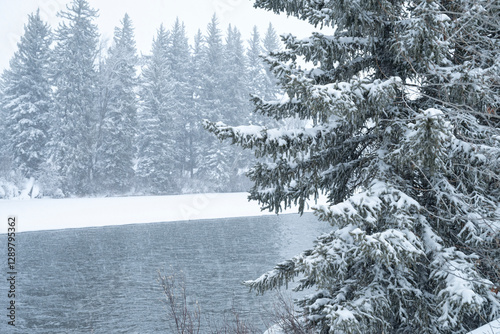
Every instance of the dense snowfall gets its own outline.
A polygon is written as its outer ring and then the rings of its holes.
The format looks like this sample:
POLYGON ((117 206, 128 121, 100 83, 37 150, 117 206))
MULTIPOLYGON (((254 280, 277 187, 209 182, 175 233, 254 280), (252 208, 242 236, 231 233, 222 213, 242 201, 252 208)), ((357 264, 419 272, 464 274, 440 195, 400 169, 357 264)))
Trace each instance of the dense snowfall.
POLYGON ((71 4, 60 16, 65 20, 54 30, 42 21, 38 12, 31 15, 9 69, 3 73, 1 83, 1 126, 5 135, 0 139, 0 198, 12 198, 20 195, 27 178, 35 178, 39 197, 50 197, 173 194, 198 192, 243 191, 250 187, 244 174, 255 160, 249 153, 220 142, 203 129, 202 119, 216 119, 233 123, 261 123, 270 119, 252 113, 250 92, 271 98, 277 93, 275 79, 258 56, 281 49, 281 43, 272 25, 262 35, 255 26, 249 40, 244 42, 237 27, 229 26, 224 33, 215 14, 207 27, 206 33, 198 32, 190 46, 183 22, 179 18, 171 28, 159 27, 149 54, 139 57, 135 47, 133 23, 127 14, 116 29, 114 38, 108 49, 99 45, 99 33, 94 22, 97 12, 82 1, 71 4))
MULTIPOLYGON (((315 26, 332 28, 303 39, 290 35, 282 35, 283 49, 271 25, 265 35, 263 48, 256 29, 246 48, 236 27, 229 26, 224 40, 215 15, 204 33, 199 32, 190 46, 180 20, 170 29, 160 26, 149 56, 137 57, 131 20, 125 15, 107 52, 98 49, 99 35, 94 20, 97 12, 84 0, 75 0, 60 14, 64 21, 54 32, 33 13, 9 69, 2 75, 0 109, 4 134, 1 138, 1 197, 135 195, 238 190, 250 188, 250 198, 267 210, 278 213, 293 206, 303 213, 310 202, 324 196, 325 203, 313 210, 320 221, 331 224, 331 232, 320 235, 313 246, 244 283, 253 292, 264 293, 298 280, 297 290, 310 289, 314 292, 297 300, 300 330, 318 333, 466 333, 500 317, 499 285, 500 225, 500 7, 495 0, 383 0, 379 1, 283 0, 254 0, 257 7, 300 18, 315 26), (31 186, 24 196, 19 189, 28 181, 31 186)), ((285 332, 292 332, 285 322, 277 324, 285 332)))

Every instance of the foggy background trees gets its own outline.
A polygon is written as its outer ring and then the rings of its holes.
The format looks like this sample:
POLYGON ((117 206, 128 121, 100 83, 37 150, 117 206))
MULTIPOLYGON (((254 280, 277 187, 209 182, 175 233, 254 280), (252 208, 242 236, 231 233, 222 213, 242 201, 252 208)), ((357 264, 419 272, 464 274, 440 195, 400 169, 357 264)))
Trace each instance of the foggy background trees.
POLYGON ((133 24, 127 14, 116 28, 113 40, 108 46, 101 42, 95 19, 98 12, 84 0, 74 0, 60 15, 64 21, 53 30, 40 19, 39 13, 32 13, 8 70, 3 73, 1 83, 1 125, 3 132, 1 150, 2 162, 0 170, 0 197, 16 196, 26 179, 33 178, 41 196, 65 196, 139 194, 164 194, 188 192, 245 190, 248 186, 244 174, 252 162, 252 156, 217 140, 203 129, 201 122, 206 118, 235 123, 259 122, 263 117, 251 116, 250 93, 258 92, 272 97, 277 91, 272 76, 258 56, 266 50, 278 51, 281 43, 271 25, 262 38, 256 27, 251 41, 244 41, 236 26, 220 27, 216 16, 208 23, 206 31, 198 33, 191 44, 180 18, 171 27, 159 26, 149 54, 139 56, 135 46, 133 24))

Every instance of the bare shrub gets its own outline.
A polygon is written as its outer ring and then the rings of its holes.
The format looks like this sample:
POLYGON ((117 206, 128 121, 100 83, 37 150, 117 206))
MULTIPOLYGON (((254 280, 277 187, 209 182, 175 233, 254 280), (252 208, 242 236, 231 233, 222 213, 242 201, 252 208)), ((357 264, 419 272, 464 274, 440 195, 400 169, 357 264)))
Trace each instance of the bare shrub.
POLYGON ((162 274, 158 270, 158 281, 162 289, 163 294, 171 332, 178 334, 197 334, 201 333, 222 334, 260 334, 263 332, 254 327, 245 320, 241 319, 240 315, 234 308, 231 312, 223 314, 221 318, 205 318, 208 329, 202 331, 202 315, 200 307, 197 301, 193 303, 189 303, 186 288, 186 282, 185 277, 182 271, 176 273, 168 276, 162 274))
POLYGON ((213 319, 208 320, 210 325, 210 333, 213 334, 262 334, 262 331, 257 329, 250 324, 246 321, 240 318, 240 314, 233 309, 229 314, 224 314, 222 318, 217 321, 213 319))
POLYGON ((162 289, 165 299, 166 308, 170 321, 171 330, 178 334, 196 334, 200 333, 201 321, 201 316, 200 307, 197 300, 193 306, 188 304, 185 282, 185 278, 182 272, 168 276, 162 274, 158 270, 158 281, 162 289))
POLYGON ((313 333, 312 329, 306 327, 301 319, 299 314, 295 308, 294 302, 290 294, 285 295, 282 291, 278 291, 271 312, 273 321, 284 333, 289 334, 311 334, 313 333))

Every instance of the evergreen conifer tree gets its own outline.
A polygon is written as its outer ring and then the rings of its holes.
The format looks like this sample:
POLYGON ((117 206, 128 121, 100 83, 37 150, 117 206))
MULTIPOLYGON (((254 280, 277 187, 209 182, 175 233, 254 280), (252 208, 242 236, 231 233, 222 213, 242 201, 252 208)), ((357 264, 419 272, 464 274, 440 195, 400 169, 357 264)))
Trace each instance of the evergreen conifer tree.
POLYGON ((115 28, 114 42, 109 51, 109 55, 101 71, 102 81, 100 109, 100 117, 98 127, 98 143, 96 159, 96 171, 99 187, 108 193, 121 193, 130 190, 134 176, 135 142, 137 127, 137 121, 136 117, 137 109, 136 93, 137 81, 136 71, 137 59, 132 22, 126 13, 119 27, 115 28))
POLYGON ((225 95, 224 112, 226 121, 233 123, 236 121, 244 122, 248 117, 249 111, 249 95, 247 81, 246 66, 246 62, 243 43, 241 39, 241 34, 237 28, 230 25, 227 30, 226 41, 224 48, 224 67, 222 84, 225 95))
POLYGON ((204 37, 203 51, 203 59, 202 76, 203 84, 201 94, 202 101, 205 105, 205 115, 223 120, 224 117, 223 110, 223 102, 225 98, 225 94, 223 85, 223 81, 220 76, 225 72, 224 65, 224 49, 222 37, 222 33, 219 27, 219 22, 215 13, 207 26, 207 31, 204 37))
POLYGON ((166 30, 161 26, 153 43, 152 53, 146 60, 146 64, 142 71, 140 98, 138 148, 138 157, 137 170, 138 188, 150 193, 158 194, 174 192, 177 187, 174 174, 175 162, 174 156, 175 140, 175 123, 173 111, 174 101, 174 89, 167 54, 170 36, 166 30))
MULTIPOLYGON (((225 45, 223 44, 222 33, 219 27, 218 17, 214 14, 211 20, 207 26, 207 31, 205 36, 202 51, 202 55, 201 80, 199 100, 201 108, 201 114, 202 118, 208 118, 221 121, 226 121, 232 116, 225 107, 228 100, 225 83, 221 78, 225 78, 226 72, 224 54, 225 45)), ((211 136, 204 135, 200 136, 201 149, 197 169, 197 179, 204 182, 204 191, 221 191, 226 190, 228 186, 232 169, 231 149, 225 143, 221 143, 211 136)))
POLYGON ((263 204, 263 208, 277 212, 295 203, 302 213, 308 200, 324 194, 329 203, 314 210, 318 218, 331 224, 332 231, 319 237, 312 248, 280 264, 257 279, 246 283, 253 291, 262 292, 285 285, 299 275, 298 289, 314 288, 316 292, 299 300, 303 318, 309 328, 318 333, 464 333, 500 315, 500 299, 491 288, 499 283, 491 281, 495 268, 475 251, 486 243, 498 251, 500 211, 497 187, 500 173, 500 145, 498 127, 491 123, 498 109, 498 8, 487 1, 377 1, 256 0, 255 6, 298 17, 316 26, 336 28, 328 34, 315 33, 309 38, 285 37, 286 50, 267 58, 286 94, 284 98, 270 102, 254 97, 258 112, 277 118, 296 117, 309 121, 310 126, 284 130, 258 126, 231 126, 207 121, 206 127, 222 139, 229 139, 245 148, 253 149, 256 155, 272 159, 271 163, 259 162, 249 174, 254 183, 250 198, 263 204), (296 63, 299 56, 315 65, 313 69, 303 69, 296 63))
MULTIPOLYGON (((204 59, 203 53, 204 47, 203 35, 200 29, 194 37, 194 43, 192 48, 192 52, 189 65, 191 74, 189 77, 189 90, 191 111, 192 119, 185 125, 186 133, 187 163, 186 170, 189 175, 189 180, 185 180, 186 188, 197 187, 195 184, 199 182, 196 171, 202 158, 205 145, 202 138, 206 138, 206 132, 204 132, 201 122, 203 118, 203 103, 201 98, 202 94, 203 80, 202 76, 204 59)), ((189 191, 193 191, 196 189, 185 189, 189 191)))
MULTIPOLYGON (((281 43, 279 38, 274 28, 270 22, 263 41, 263 51, 265 55, 270 56, 274 53, 281 51, 281 43)), ((269 64, 265 63, 264 66, 266 72, 265 89, 265 93, 263 96, 267 99, 271 99, 275 98, 278 91, 277 81, 270 69, 269 64)))
MULTIPOLYGON (((10 152, 9 143, 7 136, 2 136, 0 139, 0 177, 5 177, 11 169, 11 159, 12 153, 10 152)), ((8 132, 7 111, 0 102, 0 131, 5 134, 9 133, 8 132)), ((0 101, 3 101, 4 93, 4 82, 3 78, 5 75, 0 76, 0 101)))
POLYGON ((63 20, 56 32, 56 45, 53 54, 53 71, 52 76, 55 89, 54 96, 54 115, 52 124, 53 152, 56 163, 59 167, 65 193, 78 195, 91 193, 94 189, 95 181, 96 126, 98 122, 96 84, 97 80, 96 57, 98 53, 98 45, 99 35, 94 20, 97 16, 97 11, 91 8, 87 0, 73 0, 66 10, 58 13, 63 20))
POLYGON ((2 122, 5 126, 2 138, 7 145, 3 148, 11 154, 14 166, 26 177, 36 177, 41 170, 43 163, 48 159, 47 144, 49 140, 49 112, 51 104, 51 88, 49 83, 50 47, 52 39, 50 28, 41 19, 38 11, 28 16, 28 23, 25 27, 24 34, 18 44, 18 49, 10 63, 10 69, 4 72, 3 78, 4 86, 1 100, 2 114, 5 118, 2 122))
MULTIPOLYGON (((246 57, 241 34, 237 28, 230 25, 227 31, 226 41, 224 50, 225 72, 222 80, 224 87, 223 89, 226 94, 224 105, 224 121, 231 123, 239 123, 247 124, 254 119, 250 115, 251 106, 250 95, 250 88, 248 82, 248 74, 246 57)), ((254 160, 250 153, 241 150, 240 148, 228 146, 226 142, 223 146, 227 153, 223 158, 228 162, 226 165, 226 172, 229 177, 229 187, 224 191, 239 191, 243 190, 242 186, 247 182, 245 175, 241 171, 247 169, 252 165, 254 160)))
POLYGON ((172 112, 175 116, 175 130, 174 139, 176 144, 174 152, 175 168, 176 173, 180 178, 184 178, 192 173, 193 158, 193 138, 194 124, 198 121, 195 110, 193 106, 192 91, 190 86, 191 76, 196 74, 191 73, 190 64, 191 57, 188 40, 185 29, 184 24, 177 18, 170 32, 170 39, 167 51, 167 55, 170 71, 170 75, 173 86, 173 110, 172 112))
POLYGON ((264 52, 265 54, 269 54, 274 52, 278 52, 282 49, 280 40, 271 22, 269 25, 264 38, 263 41, 263 46, 264 52))
POLYGON ((249 86, 251 90, 252 94, 262 97, 266 95, 267 97, 267 80, 263 61, 261 57, 264 53, 264 50, 262 46, 262 41, 257 26, 254 26, 252 32, 251 37, 248 41, 247 58, 248 66, 249 86))

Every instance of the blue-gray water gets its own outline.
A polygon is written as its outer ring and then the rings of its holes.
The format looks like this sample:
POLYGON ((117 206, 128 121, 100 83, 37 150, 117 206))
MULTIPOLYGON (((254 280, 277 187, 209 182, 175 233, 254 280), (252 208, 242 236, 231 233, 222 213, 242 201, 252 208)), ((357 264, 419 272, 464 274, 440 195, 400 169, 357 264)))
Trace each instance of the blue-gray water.
MULTIPOLYGON (((158 270, 167 275, 182 271, 186 278, 186 287, 189 301, 198 301, 202 314, 202 322, 207 326, 207 319, 216 319, 226 312, 230 320, 232 311, 237 311, 241 318, 263 329, 275 295, 256 296, 241 285, 241 281, 256 278, 275 264, 311 246, 314 238, 328 228, 309 213, 301 217, 294 215, 271 216, 168 223, 145 224, 21 233, 17 235, 16 320, 16 330, 7 325, 8 283, 4 278, 0 286, 2 317, 0 333, 171 333, 162 293, 157 280, 158 270)), ((7 277, 6 234, 0 236, 4 256, 2 275, 7 277)))

